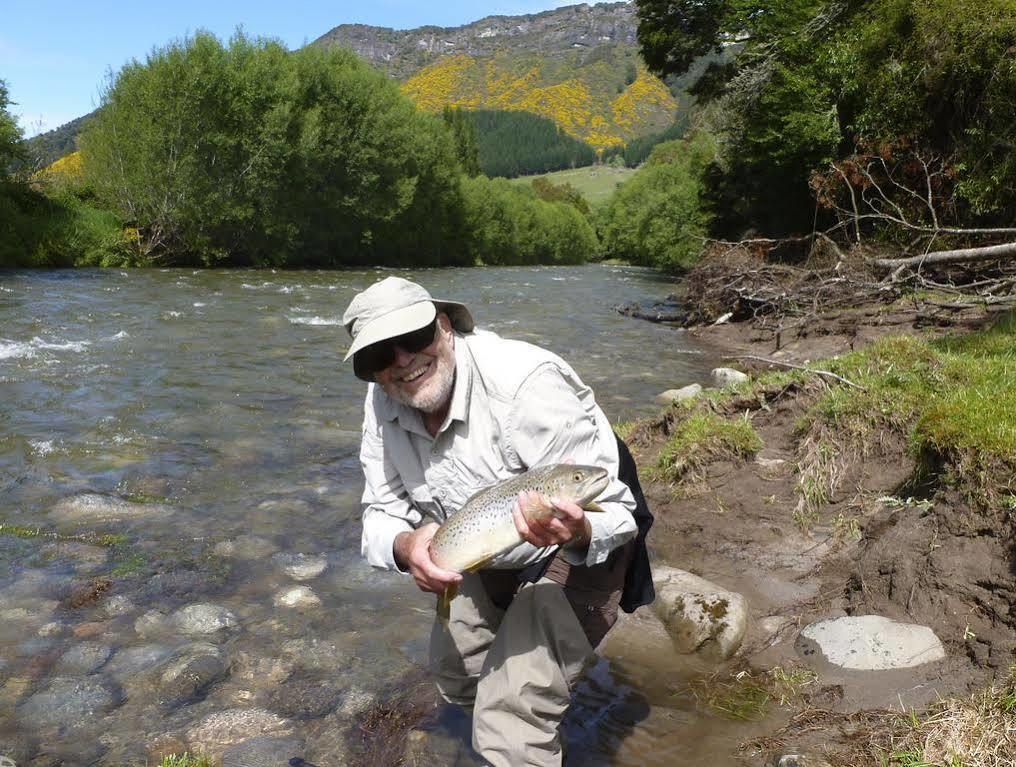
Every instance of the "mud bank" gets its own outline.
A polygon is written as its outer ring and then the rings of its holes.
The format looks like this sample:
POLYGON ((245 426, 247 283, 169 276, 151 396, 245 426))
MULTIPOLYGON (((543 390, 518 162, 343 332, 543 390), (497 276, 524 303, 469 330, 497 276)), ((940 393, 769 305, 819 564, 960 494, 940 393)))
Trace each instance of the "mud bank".
MULTIPOLYGON (((868 367, 874 376, 896 364, 887 355, 897 336, 908 350, 927 339, 960 336, 997 325, 1006 315, 974 309, 931 320, 924 311, 899 306, 840 309, 782 335, 768 322, 724 323, 685 330, 727 351, 733 364, 752 375, 752 383, 664 410, 659 416, 628 426, 627 437, 644 475, 645 491, 658 520, 650 541, 658 562, 690 571, 747 597, 751 613, 750 628, 741 651, 698 686, 685 689, 718 716, 728 716, 742 688, 773 673, 803 672, 790 695, 774 696, 771 683, 760 706, 732 715, 761 719, 765 734, 729 744, 730 754, 754 765, 799 764, 988 764, 962 760, 963 747, 923 745, 908 735, 917 728, 899 722, 904 711, 916 726, 924 709, 949 696, 967 697, 991 685, 1008 685, 1016 653, 1016 568, 1012 516, 1016 508, 1011 468, 994 477, 952 451, 919 450, 907 435, 906 413, 883 412, 862 432, 838 411, 831 419, 829 400, 855 383, 761 359, 819 370, 838 366, 833 358, 856 350, 877 349, 868 367), (801 628, 821 619, 874 614, 931 628, 945 647, 945 660, 889 671, 852 671, 802 652, 801 628), (701 413, 750 424, 762 446, 747 456, 704 442, 701 457, 675 474, 666 457, 676 435, 701 413), (779 761, 790 754, 805 754, 804 759, 779 761), (918 743, 906 753, 900 743, 918 743)), ((1015 751, 990 764, 1016 764, 1015 751)), ((1011 422, 997 425, 1007 438, 1015 427, 1011 422)))

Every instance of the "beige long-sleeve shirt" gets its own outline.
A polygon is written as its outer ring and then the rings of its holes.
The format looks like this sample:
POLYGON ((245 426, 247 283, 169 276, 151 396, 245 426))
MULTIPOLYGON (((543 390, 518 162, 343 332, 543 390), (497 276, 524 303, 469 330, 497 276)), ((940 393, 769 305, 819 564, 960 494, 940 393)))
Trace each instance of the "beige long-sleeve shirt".
MULTIPOLYGON (((612 480, 596 501, 606 513, 588 514, 592 535, 585 557, 565 548, 564 555, 572 565, 594 565, 606 560, 609 552, 635 536, 634 499, 628 487, 617 479, 619 461, 615 437, 592 392, 562 358, 529 343, 504 339, 491 332, 479 330, 455 337, 455 381, 448 415, 434 438, 429 435, 419 412, 388 397, 378 385, 368 385, 360 458, 364 473, 362 554, 373 567, 397 569, 392 548, 397 534, 416 528, 431 517, 439 521, 456 512, 472 494, 492 484, 533 467, 567 461, 606 467, 612 480)), ((521 568, 554 551, 556 547, 538 548, 524 542, 491 564, 500 568, 521 568)))

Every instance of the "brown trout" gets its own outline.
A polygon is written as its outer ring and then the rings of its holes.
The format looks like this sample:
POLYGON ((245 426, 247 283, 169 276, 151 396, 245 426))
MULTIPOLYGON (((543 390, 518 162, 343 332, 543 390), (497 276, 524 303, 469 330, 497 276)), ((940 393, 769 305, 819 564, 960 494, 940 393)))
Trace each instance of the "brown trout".
MULTIPOLYGON (((544 497, 571 501, 589 511, 603 511, 593 501, 606 487, 609 481, 607 471, 599 467, 565 464, 554 464, 533 469, 490 486, 474 494, 439 527, 430 544, 431 560, 441 568, 458 572, 472 572, 483 568, 498 556, 511 550, 523 542, 515 526, 512 512, 520 491, 536 491, 544 497)), ((535 501, 522 510, 528 519, 545 519, 555 514, 553 506, 535 501)), ((457 590, 453 585, 439 598, 438 611, 444 618, 457 590)))

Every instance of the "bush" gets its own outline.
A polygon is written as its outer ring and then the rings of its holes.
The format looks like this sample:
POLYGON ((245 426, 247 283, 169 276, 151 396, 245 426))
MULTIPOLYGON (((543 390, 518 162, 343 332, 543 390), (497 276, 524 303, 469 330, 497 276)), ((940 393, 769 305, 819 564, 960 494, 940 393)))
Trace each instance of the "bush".
POLYGON ((152 52, 145 63, 130 62, 110 81, 99 110, 80 139, 86 179, 101 201, 113 207, 138 233, 139 256, 161 262, 219 265, 333 266, 343 264, 454 264, 462 223, 457 161, 452 139, 440 118, 419 113, 393 83, 346 50, 309 46, 292 53, 275 41, 251 40, 239 33, 225 45, 205 32, 152 52))
POLYGON ((714 152, 714 143, 707 134, 698 133, 687 140, 663 143, 656 146, 643 168, 620 187, 600 213, 598 227, 604 256, 623 259, 672 271, 690 267, 697 261, 707 229, 708 217, 701 206, 702 175, 714 152))
POLYGON ((584 215, 568 202, 550 202, 538 198, 530 188, 514 185, 503 179, 479 177, 462 179, 470 256, 473 262, 491 265, 526 264, 567 264, 580 263, 595 254, 597 248, 596 235, 584 215))

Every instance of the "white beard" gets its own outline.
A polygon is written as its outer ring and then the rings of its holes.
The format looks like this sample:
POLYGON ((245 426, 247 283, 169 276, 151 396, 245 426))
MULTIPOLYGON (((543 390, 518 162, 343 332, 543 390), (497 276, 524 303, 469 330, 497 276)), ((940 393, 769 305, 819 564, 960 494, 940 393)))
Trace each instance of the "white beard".
POLYGON ((397 385, 383 387, 388 396, 400 403, 427 413, 432 413, 440 409, 447 401, 451 395, 455 379, 454 358, 449 359, 444 356, 438 356, 435 360, 436 369, 431 379, 424 388, 413 394, 406 393, 397 385))

